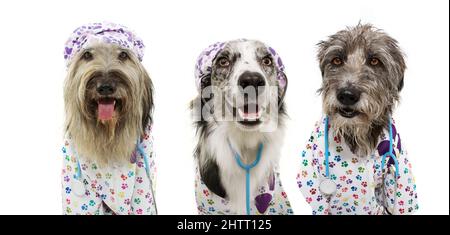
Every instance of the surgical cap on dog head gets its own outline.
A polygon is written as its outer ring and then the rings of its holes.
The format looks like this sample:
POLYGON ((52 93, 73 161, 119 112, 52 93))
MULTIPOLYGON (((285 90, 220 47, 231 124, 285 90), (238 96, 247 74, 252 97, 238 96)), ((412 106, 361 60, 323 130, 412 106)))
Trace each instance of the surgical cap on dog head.
MULTIPOLYGON (((227 43, 232 41, 228 41, 226 42, 218 42, 211 45, 202 52, 198 58, 195 68, 195 73, 197 91, 201 91, 201 79, 205 76, 212 74, 212 63, 219 52, 224 48, 227 43)), ((284 88, 287 83, 287 79, 284 73, 285 68, 283 63, 280 57, 273 48, 266 45, 267 49, 271 53, 274 62, 278 69, 277 70, 278 72, 277 77, 280 88, 284 88)), ((246 39, 240 39, 236 41, 249 41, 246 39)))
POLYGON ((69 38, 65 44, 64 54, 64 58, 66 62, 66 66, 69 66, 72 59, 78 52, 89 47, 93 43, 98 43, 98 42, 115 44, 121 47, 132 51, 141 62, 144 54, 144 45, 141 39, 131 30, 121 25, 109 22, 104 22, 102 23, 93 23, 84 25, 76 29, 69 38))

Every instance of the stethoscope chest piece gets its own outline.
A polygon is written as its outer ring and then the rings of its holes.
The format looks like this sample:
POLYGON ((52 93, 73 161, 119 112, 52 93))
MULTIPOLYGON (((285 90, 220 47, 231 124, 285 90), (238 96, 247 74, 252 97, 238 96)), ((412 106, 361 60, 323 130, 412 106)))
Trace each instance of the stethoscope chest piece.
POLYGON ((319 188, 320 192, 325 196, 329 197, 330 196, 334 195, 337 190, 337 188, 336 183, 329 179, 325 179, 320 183, 319 188))

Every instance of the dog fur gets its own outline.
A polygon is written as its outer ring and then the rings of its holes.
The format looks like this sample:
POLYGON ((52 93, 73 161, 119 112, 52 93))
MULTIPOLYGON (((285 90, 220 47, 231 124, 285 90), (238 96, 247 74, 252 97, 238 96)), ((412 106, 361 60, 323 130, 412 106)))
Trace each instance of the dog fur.
POLYGON ((322 95, 324 113, 330 117, 330 124, 334 127, 335 135, 343 137, 354 153, 360 156, 367 156, 376 146, 379 136, 388 125, 388 121, 396 104, 399 100, 399 94, 403 87, 403 78, 406 67, 403 54, 398 45, 397 41, 381 30, 376 28, 369 24, 360 24, 338 32, 319 44, 318 58, 323 79, 322 87, 318 90, 322 95), (360 99, 356 104, 348 106, 339 102, 337 98, 340 89, 352 89, 360 94, 360 99), (341 113, 343 109, 357 115, 351 118, 344 117, 341 113))
POLYGON ((281 88, 277 82, 277 75, 278 69, 274 62, 269 65, 263 65, 263 62, 269 64, 267 59, 273 59, 264 44, 258 41, 230 41, 218 54, 213 61, 211 74, 201 78, 201 94, 191 102, 191 111, 194 116, 201 115, 195 123, 197 134, 197 143, 194 155, 199 167, 201 178, 210 190, 221 197, 229 199, 231 207, 236 213, 245 214, 245 172, 237 165, 230 144, 241 156, 244 163, 248 164, 254 161, 259 144, 264 142, 264 148, 261 160, 257 166, 251 170, 251 194, 255 193, 256 187, 270 174, 272 169, 278 164, 284 131, 284 123, 286 116, 285 106, 283 99, 287 86, 281 88), (263 87, 264 91, 257 90, 265 95, 260 95, 257 102, 259 109, 263 110, 258 125, 244 125, 239 115, 239 106, 247 102, 256 102, 250 98, 246 100, 242 97, 238 78, 246 72, 254 72, 263 76, 265 83, 263 87), (211 96, 204 97, 205 90, 212 87, 214 90, 211 96), (264 126, 276 126, 269 131, 264 131, 264 126), (222 66, 224 60, 230 65, 222 66), (267 87, 276 87, 271 92, 267 87))
POLYGON ((152 121, 153 98, 152 100, 153 89, 150 77, 135 55, 130 51, 121 48, 114 44, 98 43, 78 53, 69 66, 64 88, 64 97, 66 117, 65 128, 70 137, 79 155, 96 162, 100 165, 114 164, 129 160, 132 153, 136 147, 136 140, 144 134, 144 130, 152 121), (97 101, 103 98, 115 99, 115 106, 114 115, 111 120, 103 121, 97 117, 97 101), (95 90, 99 85, 106 82, 115 83, 116 90, 113 94, 106 96, 101 95, 95 90))

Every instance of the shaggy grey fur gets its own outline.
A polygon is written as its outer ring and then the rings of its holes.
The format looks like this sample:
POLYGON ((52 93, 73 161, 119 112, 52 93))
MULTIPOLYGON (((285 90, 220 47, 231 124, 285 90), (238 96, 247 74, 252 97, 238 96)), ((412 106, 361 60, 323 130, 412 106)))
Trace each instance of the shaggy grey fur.
POLYGON ((365 156, 373 150, 383 129, 387 127, 389 119, 396 104, 399 100, 399 94, 403 87, 403 78, 406 67, 403 54, 398 45, 397 41, 381 30, 376 28, 369 24, 359 24, 354 27, 349 27, 332 35, 325 41, 319 43, 318 58, 323 79, 323 83, 319 91, 322 95, 324 113, 328 115, 336 135, 342 136, 355 154, 365 156), (359 99, 355 104, 346 105, 339 101, 338 95, 344 88, 358 94, 359 99), (346 117, 341 113, 350 113, 354 117, 346 117))

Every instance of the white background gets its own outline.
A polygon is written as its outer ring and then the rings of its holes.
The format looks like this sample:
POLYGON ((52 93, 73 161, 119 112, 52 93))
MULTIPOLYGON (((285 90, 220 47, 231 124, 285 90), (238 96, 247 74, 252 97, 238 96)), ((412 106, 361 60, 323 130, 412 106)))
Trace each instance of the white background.
POLYGON ((195 96, 194 67, 198 54, 211 43, 238 38, 260 39, 276 49, 284 61, 289 82, 286 100, 290 117, 281 162, 282 180, 296 214, 310 214, 310 210, 296 185, 295 179, 299 164, 299 154, 321 112, 321 101, 316 92, 320 85, 321 78, 316 57, 316 43, 346 26, 370 22, 396 38, 407 55, 407 68, 401 104, 394 114, 412 163, 417 184, 420 207, 419 214, 449 214, 449 208, 449 87, 449 8, 447 0, 407 1, 380 0, 374 1, 269 1, 257 0, 197 1, 191 0, 137 1, 131 0, 109 1, 18 1, 1 1, 0 8, 0 214, 58 214, 62 213, 60 190, 61 147, 63 132, 63 81, 66 72, 63 57, 64 42, 75 28, 87 22, 112 21, 125 25, 135 30, 147 46, 143 62, 152 77, 155 88, 155 118, 154 132, 158 171, 156 200, 160 214, 195 214, 193 150, 194 133, 187 108, 189 100, 195 96))

